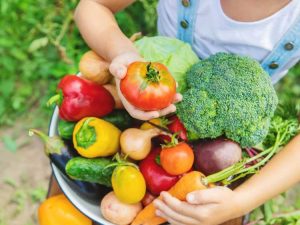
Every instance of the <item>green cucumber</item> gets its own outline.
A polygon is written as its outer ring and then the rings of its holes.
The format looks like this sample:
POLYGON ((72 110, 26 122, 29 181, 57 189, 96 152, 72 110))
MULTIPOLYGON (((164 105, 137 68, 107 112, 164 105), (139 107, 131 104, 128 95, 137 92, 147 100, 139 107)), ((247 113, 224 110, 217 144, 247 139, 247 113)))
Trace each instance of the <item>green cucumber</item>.
POLYGON ((124 130, 130 127, 132 127, 133 122, 133 118, 130 116, 126 110, 114 110, 113 112, 101 118, 102 119, 113 124, 121 130, 124 130))
POLYGON ((59 120, 58 125, 58 132, 60 137, 66 139, 72 139, 72 136, 74 128, 76 124, 77 123, 65 121, 63 120, 59 120))
POLYGON ((83 181, 95 183, 98 183, 105 186, 110 187, 112 186, 111 182, 111 178, 113 171, 114 170, 116 166, 113 166, 107 167, 115 162, 108 158, 95 158, 91 159, 80 157, 75 157, 70 160, 69 160, 65 167, 67 175, 73 179, 83 181))

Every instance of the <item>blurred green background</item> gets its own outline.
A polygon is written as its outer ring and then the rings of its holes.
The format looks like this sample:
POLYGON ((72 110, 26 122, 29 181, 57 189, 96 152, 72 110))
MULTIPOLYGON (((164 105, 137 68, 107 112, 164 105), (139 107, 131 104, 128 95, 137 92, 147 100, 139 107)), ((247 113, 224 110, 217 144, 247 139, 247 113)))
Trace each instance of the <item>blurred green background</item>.
MULTIPOLYGON (((19 124, 26 123, 25 128, 32 127, 40 127, 46 129, 53 109, 46 108, 45 104, 48 98, 53 95, 60 78, 67 74, 78 72, 78 62, 81 56, 88 48, 81 37, 73 20, 73 12, 78 1, 74 0, 65 1, 61 0, 10 0, 1 2, 0 33, 0 51, 1 55, 0 66, 1 70, 0 77, 0 140, 2 144, 1 153, 8 150, 12 154, 18 154, 20 148, 26 146, 26 140, 24 146, 17 142, 17 137, 20 132, 19 124), (10 130, 11 134, 6 130, 10 130)), ((116 14, 116 18, 121 28, 128 37, 137 32, 142 31, 143 35, 156 35, 156 1, 142 0, 137 2, 125 10, 116 14)), ((295 100, 300 104, 300 65, 296 65, 289 73, 276 87, 279 95, 280 101, 295 100)), ((300 208, 300 200, 296 198, 294 202, 286 206, 281 202, 286 200, 283 196, 278 200, 274 200, 271 205, 276 213, 290 211, 300 208), (279 207, 276 201, 280 201, 283 206, 279 207)), ((45 188, 35 190, 39 195, 37 202, 44 197, 45 188)), ((4 225, 7 216, 0 212, 0 225, 4 225)), ((258 211, 251 216, 254 221, 263 215, 258 211)), ((290 217, 290 221, 286 220, 277 224, 294 224, 295 220, 290 217)), ((260 224, 276 224, 272 221, 261 220, 260 224)), ((13 181, 7 176, 4 180, 11 185, 13 181)), ((33 220, 26 224, 34 224, 33 220)))

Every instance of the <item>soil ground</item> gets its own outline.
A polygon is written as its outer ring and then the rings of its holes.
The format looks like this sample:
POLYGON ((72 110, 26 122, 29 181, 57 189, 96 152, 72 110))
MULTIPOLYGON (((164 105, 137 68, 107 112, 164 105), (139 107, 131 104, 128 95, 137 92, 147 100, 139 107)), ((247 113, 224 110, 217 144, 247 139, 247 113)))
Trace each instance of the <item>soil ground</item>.
POLYGON ((36 137, 32 138, 28 137, 28 124, 17 123, 17 126, 9 128, 2 128, 0 131, 0 190, 0 225, 37 225, 37 209, 40 202, 45 198, 47 191, 50 172, 49 160, 43 152, 43 145, 36 137), (4 141, 5 137, 10 137, 11 141, 8 140, 4 141))

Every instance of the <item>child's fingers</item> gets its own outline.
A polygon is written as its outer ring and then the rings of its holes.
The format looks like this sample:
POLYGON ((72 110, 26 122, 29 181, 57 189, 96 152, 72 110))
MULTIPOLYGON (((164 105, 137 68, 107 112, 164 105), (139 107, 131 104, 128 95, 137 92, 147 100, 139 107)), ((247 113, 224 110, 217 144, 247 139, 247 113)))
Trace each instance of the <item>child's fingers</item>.
POLYGON ((172 113, 176 111, 176 106, 173 104, 172 104, 167 107, 159 111, 156 111, 159 113, 158 117, 164 116, 168 114, 172 113))
POLYGON ((173 103, 177 103, 181 101, 183 98, 183 97, 180 93, 176 93, 176 95, 175 95, 173 103))
POLYGON ((164 204, 167 204, 168 206, 169 207, 177 213, 183 214, 184 215, 188 217, 194 217, 195 215, 195 208, 194 206, 187 203, 179 200, 176 198, 175 198, 168 193, 166 192, 162 192, 161 195, 163 199, 164 204))
POLYGON ((110 65, 109 69, 112 74, 113 75, 119 79, 123 79, 125 76, 127 71, 127 67, 133 62, 138 61, 143 61, 144 59, 140 57, 137 53, 133 52, 125 52, 127 53, 123 53, 115 58, 113 60, 110 65))
POLYGON ((203 204, 208 204, 219 203, 221 198, 227 195, 226 194, 228 191, 226 187, 213 187, 215 188, 211 188, 203 190, 196 191, 192 192, 187 195, 187 202, 191 204, 198 204, 196 205, 203 204))
POLYGON ((166 219, 173 224, 197 224, 200 223, 193 219, 193 218, 182 215, 175 211, 163 202, 159 200, 155 200, 154 204, 158 211, 156 212, 158 216, 162 217, 166 219), (171 222, 172 220, 173 222, 173 223, 171 222))
POLYGON ((125 77, 127 70, 126 66, 123 65, 119 63, 115 62, 111 63, 109 67, 109 71, 110 71, 112 75, 119 79, 123 79, 125 77))
POLYGON ((156 215, 163 218, 168 221, 171 225, 182 225, 182 223, 177 221, 172 218, 170 218, 163 212, 159 210, 157 210, 156 213, 156 215))
MULTIPOLYGON (((148 112, 142 111, 134 108, 130 110, 129 113, 131 116, 137 119, 147 121, 145 120, 150 120, 156 118, 158 118, 160 114, 158 113, 160 112, 154 111, 150 111, 148 112)), ((126 106, 125 107, 126 109, 126 106)))

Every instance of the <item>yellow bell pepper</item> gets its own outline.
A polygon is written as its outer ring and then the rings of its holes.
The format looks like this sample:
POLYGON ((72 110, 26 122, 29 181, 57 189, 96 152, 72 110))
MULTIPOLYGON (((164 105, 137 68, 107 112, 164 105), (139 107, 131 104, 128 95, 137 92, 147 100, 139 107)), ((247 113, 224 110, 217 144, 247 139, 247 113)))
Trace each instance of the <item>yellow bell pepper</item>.
POLYGON ((75 208, 63 194, 62 194, 50 198, 44 201, 40 206, 38 210, 38 217, 39 225, 92 225, 92 221, 85 216, 75 208))
POLYGON ((73 133, 73 140, 74 146, 80 155, 87 158, 102 157, 110 156, 114 154, 118 151, 120 144, 120 137, 121 131, 116 127, 112 124, 108 122, 98 118, 92 117, 86 117, 79 121, 75 126, 73 133))

